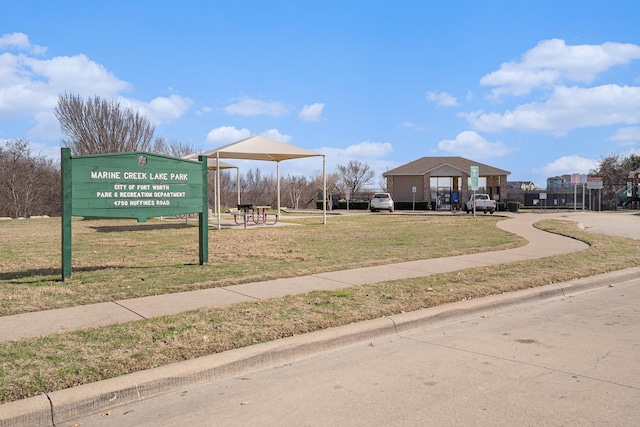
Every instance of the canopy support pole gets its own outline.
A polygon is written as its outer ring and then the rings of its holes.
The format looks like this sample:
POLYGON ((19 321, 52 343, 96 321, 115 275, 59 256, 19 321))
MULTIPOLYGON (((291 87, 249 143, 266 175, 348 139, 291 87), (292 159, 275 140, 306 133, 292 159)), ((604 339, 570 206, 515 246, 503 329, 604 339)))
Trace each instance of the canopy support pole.
POLYGON ((220 153, 216 152, 216 199, 215 204, 216 202, 217 222, 217 229, 220 230, 221 228, 221 206, 220 199, 221 201, 220 194, 220 165, 219 154, 220 153))
POLYGON ((322 156, 323 160, 323 224, 326 225, 327 206, 326 193, 327 189, 326 168, 326 156, 324 155, 322 156))
POLYGON ((237 174, 236 178, 237 188, 237 203, 239 206, 240 202, 240 177, 239 168, 236 168, 237 174))
POLYGON ((280 178, 279 165, 279 161, 276 161, 276 165, 277 185, 277 211, 278 219, 280 216, 280 211, 281 207, 280 202, 280 178))

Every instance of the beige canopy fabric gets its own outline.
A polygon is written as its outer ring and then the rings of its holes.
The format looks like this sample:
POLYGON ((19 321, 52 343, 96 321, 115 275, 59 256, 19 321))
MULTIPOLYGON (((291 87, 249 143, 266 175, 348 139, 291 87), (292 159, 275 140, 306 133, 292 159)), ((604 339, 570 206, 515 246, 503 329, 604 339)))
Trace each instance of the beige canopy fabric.
POLYGON ((272 161, 280 162, 279 161, 292 159, 319 156, 323 155, 309 150, 308 150, 270 139, 263 136, 254 136, 216 149, 207 151, 201 154, 210 157, 272 161))
MULTIPOLYGON (((239 169, 237 166, 224 162, 222 162, 214 158, 207 158, 207 170, 228 169, 236 169, 237 200, 240 204, 240 182, 239 169)), ((200 155, 204 154, 193 153, 182 157, 185 159, 197 161, 200 155)), ((219 174, 215 174, 215 180, 217 184, 219 178, 219 174)), ((216 184, 214 190, 214 194, 217 194, 218 185, 216 184)), ((218 206, 214 203, 216 211, 217 213, 218 206)))
MULTIPOLYGON (((215 158, 217 163, 222 158, 228 158, 252 160, 275 161, 277 173, 277 208, 278 216, 280 213, 280 185, 279 162, 285 160, 318 156, 322 156, 323 160, 323 191, 326 196, 326 159, 324 155, 308 150, 270 139, 263 136, 254 136, 222 147, 207 151, 200 154, 211 158, 215 158)), ((218 214, 218 228, 220 228, 220 215, 219 178, 216 181, 216 210, 218 214)), ((326 199, 323 205, 323 223, 326 224, 326 199)), ((219 174, 219 167, 216 172, 219 174)))
MULTIPOLYGON (((207 158, 207 166, 208 170, 217 170, 216 160, 215 158, 207 158)), ((238 169, 238 167, 234 165, 225 162, 219 161, 220 169, 231 169, 233 168, 238 169)), ((199 156, 204 154, 197 153, 193 153, 183 157, 185 159, 197 161, 199 156)))

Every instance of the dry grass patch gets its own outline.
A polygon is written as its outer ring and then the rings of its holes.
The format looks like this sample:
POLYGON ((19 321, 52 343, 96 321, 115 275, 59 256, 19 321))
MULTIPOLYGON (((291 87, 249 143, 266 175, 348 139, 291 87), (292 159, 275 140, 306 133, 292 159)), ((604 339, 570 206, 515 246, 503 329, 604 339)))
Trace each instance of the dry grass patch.
POLYGON ((464 216, 442 216, 362 215, 356 216, 332 217, 324 227, 318 220, 283 220, 303 225, 286 227, 255 227, 251 229, 210 229, 209 234, 209 262, 203 266, 198 265, 198 227, 192 224, 151 221, 142 225, 131 220, 73 219, 73 279, 66 282, 60 282, 60 219, 9 221, 0 223, 0 239, 5 243, 0 258, 0 316, 26 312, 222 286, 405 261, 503 249, 524 244, 524 240, 496 228, 497 217, 475 219, 464 216))
POLYGON ((640 241, 588 233, 577 228, 575 223, 563 221, 542 221, 538 227, 585 241, 591 245, 589 249, 574 253, 489 267, 470 269, 407 280, 392 281, 347 288, 335 291, 321 291, 223 307, 211 308, 148 320, 11 342, 0 343, 0 403, 32 396, 45 391, 52 391, 188 359, 294 335, 398 313, 412 311, 441 304, 523 289, 638 265, 640 261, 640 241), (606 258, 606 263, 597 261, 606 258))

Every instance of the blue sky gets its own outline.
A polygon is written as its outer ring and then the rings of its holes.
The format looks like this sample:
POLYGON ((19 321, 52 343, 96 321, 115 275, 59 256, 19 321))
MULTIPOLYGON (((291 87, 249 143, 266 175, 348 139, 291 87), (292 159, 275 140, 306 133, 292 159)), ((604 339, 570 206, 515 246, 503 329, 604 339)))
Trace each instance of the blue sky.
MULTIPOLYGON (((156 125, 156 135, 208 150, 257 134, 326 154, 328 172, 352 159, 368 163, 379 174, 423 156, 461 156, 510 171, 509 180, 533 181, 544 189, 547 176, 588 172, 604 155, 640 153, 640 1, 614 1, 338 1, 64 1, 2 0, 0 19, 0 141, 29 137, 34 151, 58 158, 62 136, 53 112, 59 94, 69 92, 88 97, 97 95, 144 112, 156 125)), ((322 169, 316 159, 282 162, 281 174, 309 175, 322 169)), ((229 161, 241 166, 272 170, 270 163, 229 161)))

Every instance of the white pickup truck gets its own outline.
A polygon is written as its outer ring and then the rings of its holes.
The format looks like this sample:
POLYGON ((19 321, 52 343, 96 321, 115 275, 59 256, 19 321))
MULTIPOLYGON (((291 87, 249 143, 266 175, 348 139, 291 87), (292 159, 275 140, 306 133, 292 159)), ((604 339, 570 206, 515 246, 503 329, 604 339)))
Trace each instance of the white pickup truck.
MULTIPOLYGON (((488 194, 475 194, 475 211, 482 211, 486 214, 487 212, 494 213, 496 209, 496 201, 491 199, 488 194)), ((474 208, 474 196, 472 195, 469 200, 465 204, 465 209, 466 213, 472 212, 474 208)))

